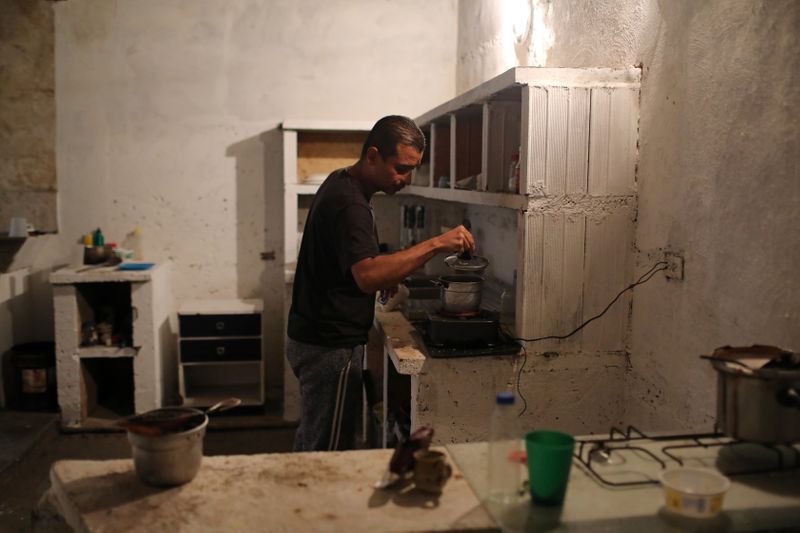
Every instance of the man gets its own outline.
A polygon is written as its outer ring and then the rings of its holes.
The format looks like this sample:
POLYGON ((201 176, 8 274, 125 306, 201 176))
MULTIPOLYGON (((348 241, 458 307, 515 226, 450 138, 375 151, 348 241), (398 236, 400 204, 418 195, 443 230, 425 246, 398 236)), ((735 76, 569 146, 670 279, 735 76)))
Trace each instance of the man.
POLYGON ((410 118, 388 115, 376 123, 365 141, 359 160, 351 166, 332 172, 318 190, 309 212, 303 234, 294 281, 293 298, 288 320, 287 358, 299 382, 302 402, 301 417, 295 440, 295 451, 350 449, 354 446, 357 414, 360 409, 362 360, 368 333, 374 318, 375 292, 382 289, 394 290, 402 280, 440 252, 474 251, 475 243, 469 231, 461 226, 409 248, 392 254, 380 255, 371 198, 378 190, 391 195, 410 183, 412 171, 420 164, 425 147, 424 135, 410 118))

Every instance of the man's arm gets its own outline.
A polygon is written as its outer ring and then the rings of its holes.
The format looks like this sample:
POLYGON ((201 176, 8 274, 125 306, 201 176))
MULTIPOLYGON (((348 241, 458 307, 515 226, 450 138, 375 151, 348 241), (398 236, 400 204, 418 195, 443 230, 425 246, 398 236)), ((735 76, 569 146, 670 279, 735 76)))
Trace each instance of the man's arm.
POLYGON ((378 256, 361 260, 351 266, 351 271, 356 282, 361 291, 368 294, 382 289, 394 287, 411 273, 421 267, 439 252, 461 252, 465 250, 475 251, 475 245, 474 238, 464 226, 460 225, 452 230, 411 247, 391 254, 378 256))

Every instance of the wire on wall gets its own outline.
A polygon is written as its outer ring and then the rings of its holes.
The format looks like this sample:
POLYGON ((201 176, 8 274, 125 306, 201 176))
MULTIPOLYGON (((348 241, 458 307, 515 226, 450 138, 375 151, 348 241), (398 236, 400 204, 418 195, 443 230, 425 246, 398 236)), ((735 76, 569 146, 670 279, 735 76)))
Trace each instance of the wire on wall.
POLYGON ((657 272, 668 269, 668 263, 665 261, 658 261, 648 271, 643 274, 635 281, 620 291, 600 313, 585 321, 573 330, 565 335, 551 335, 529 339, 518 337, 511 337, 515 340, 523 342, 522 349, 523 361, 518 370, 516 380, 516 389, 517 393, 523 402, 523 407, 518 416, 522 416, 527 411, 527 401, 522 392, 520 386, 521 375, 527 361, 527 354, 524 342, 534 342, 553 339, 562 340, 570 337, 582 329, 591 322, 603 316, 624 293, 650 280, 657 272))

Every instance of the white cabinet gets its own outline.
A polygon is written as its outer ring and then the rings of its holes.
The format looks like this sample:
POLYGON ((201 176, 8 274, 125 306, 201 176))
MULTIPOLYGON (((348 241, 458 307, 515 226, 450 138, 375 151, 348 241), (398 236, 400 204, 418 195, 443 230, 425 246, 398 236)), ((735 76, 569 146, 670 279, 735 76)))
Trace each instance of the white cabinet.
POLYGON ((286 121, 281 125, 283 202, 284 224, 284 262, 286 266, 287 282, 292 280, 306 216, 312 199, 322 181, 334 170, 353 164, 359 157, 363 143, 373 124, 362 122, 326 121, 286 121))
POLYGON ((262 304, 257 300, 199 300, 184 302, 178 311, 179 333, 179 388, 185 406, 209 406, 225 398, 234 397, 241 399, 244 405, 262 405, 265 401, 264 375, 265 371, 261 331, 261 320, 262 304))
POLYGON ((94 268, 89 270, 78 268, 65 268, 50 274, 50 281, 53 286, 58 398, 63 426, 67 428, 105 427, 110 420, 160 407, 171 400, 175 385, 175 364, 170 317, 173 311, 169 279, 170 265, 165 263, 143 271, 121 271, 113 267, 94 268), (110 344, 86 344, 93 325, 110 327, 110 344))
MULTIPOLYGON (((404 194, 474 205, 517 210, 517 248, 508 252, 516 255, 517 292, 515 328, 517 336, 529 338, 567 333, 604 308, 605 304, 632 281, 640 75, 640 69, 580 69, 520 67, 508 71, 439 106, 415 119, 429 140, 422 164, 404 194), (508 190, 508 172, 513 154, 520 152, 519 192, 508 190)), ((566 341, 537 342, 536 351, 559 350, 624 351, 629 299, 627 295, 601 319, 566 341)))

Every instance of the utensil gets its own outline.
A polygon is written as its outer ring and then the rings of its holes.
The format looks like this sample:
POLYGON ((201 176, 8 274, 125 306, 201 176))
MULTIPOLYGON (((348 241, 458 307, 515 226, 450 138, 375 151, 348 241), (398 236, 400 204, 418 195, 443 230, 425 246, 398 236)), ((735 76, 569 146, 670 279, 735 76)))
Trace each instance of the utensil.
POLYGON ((541 505, 562 505, 566 492, 572 463, 575 440, 573 436, 557 431, 539 430, 530 432, 525 435, 525 441, 529 474, 529 485, 532 502, 541 505))
POLYGON ((380 489, 386 488, 408 477, 413 471, 415 463, 414 453, 420 450, 426 450, 429 448, 434 432, 433 428, 429 426, 422 426, 412 433, 409 437, 400 439, 397 444, 389 463, 388 467, 381 479, 376 482, 373 486, 380 489))
POLYGON ((694 518, 710 518, 716 516, 721 510, 724 496, 730 488, 731 483, 727 477, 711 469, 687 467, 678 467, 660 472, 660 480, 664 490, 666 506, 669 510, 682 515, 694 518))
POLYGON ((198 472, 202 463, 203 449, 203 440, 208 422, 208 417, 202 411, 196 410, 199 415, 200 422, 186 430, 156 435, 149 435, 135 432, 129 429, 126 435, 132 449, 132 456, 136 473, 145 483, 155 486, 172 486, 184 484, 192 480, 198 472))
POLYGON ((703 355, 702 359, 710 360, 713 367, 717 372, 717 426, 720 431, 736 439, 771 444, 786 444, 800 441, 800 360, 796 354, 773 346, 754 345, 749 347, 733 347, 727 346, 716 349, 711 356, 703 355), (758 362, 761 366, 757 368, 743 362, 743 360, 758 362))
POLYGON ((443 311, 451 315, 459 315, 476 314, 480 309, 483 279, 481 276, 464 274, 459 275, 443 276, 437 280, 441 288, 441 301, 443 311))

